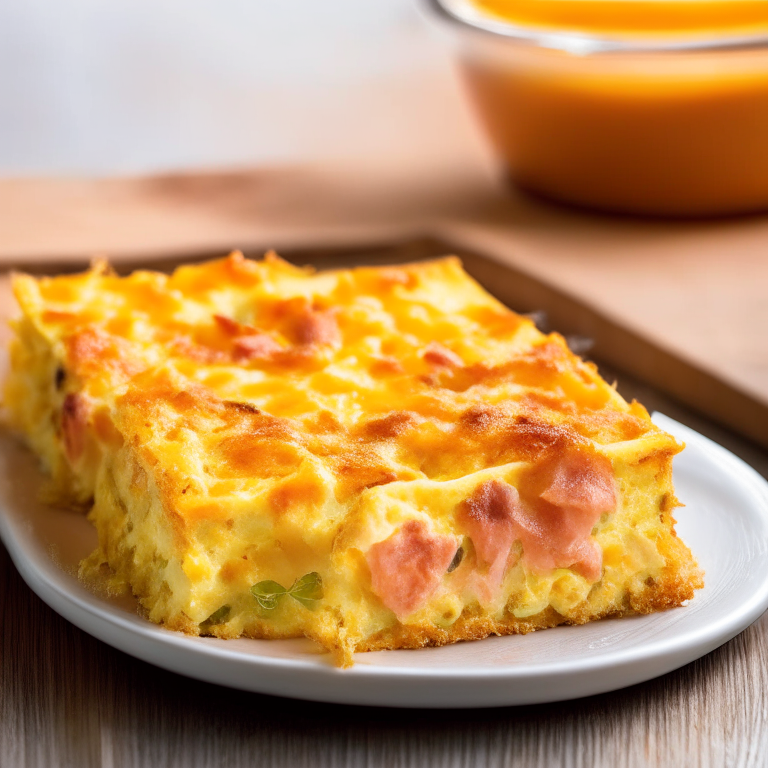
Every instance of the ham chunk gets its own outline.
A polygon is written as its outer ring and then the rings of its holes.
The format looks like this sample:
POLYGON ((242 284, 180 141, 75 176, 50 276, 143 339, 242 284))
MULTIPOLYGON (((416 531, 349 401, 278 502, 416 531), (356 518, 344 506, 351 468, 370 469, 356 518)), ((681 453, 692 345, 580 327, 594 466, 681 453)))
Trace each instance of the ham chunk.
POLYGON ((480 570, 488 569, 483 584, 488 597, 500 586, 513 542, 519 540, 522 545, 524 562, 533 573, 545 574, 557 568, 570 568, 591 581, 597 581, 601 575, 603 553, 591 534, 602 513, 614 510, 616 503, 616 491, 610 462, 599 454, 573 449, 562 454, 547 470, 543 489, 536 498, 529 498, 523 503, 514 487, 500 480, 490 480, 480 485, 461 507, 458 515, 459 523, 473 542, 480 570))
POLYGON ((297 297, 283 303, 278 314, 286 319, 289 336, 293 337, 294 343, 286 348, 279 343, 272 333, 241 323, 222 315, 214 315, 214 319, 223 333, 231 339, 231 357, 234 362, 240 363, 256 360, 288 361, 311 357, 315 348, 322 346, 338 347, 341 342, 341 335, 334 309, 317 309, 304 297, 297 297))
POLYGON ((611 462, 597 453, 580 450, 566 451, 555 466, 549 486, 540 495, 539 515, 552 521, 550 526, 556 545, 551 553, 557 567, 571 567, 586 578, 595 582, 600 578, 602 565, 602 552, 590 534, 602 513, 612 511, 616 505, 616 491, 611 462))
POLYGON ((241 362, 249 360, 261 360, 270 358, 282 350, 281 345, 272 337, 266 333, 257 332, 252 334, 240 336, 234 339, 233 344, 233 359, 237 362, 241 362))
POLYGON ((448 368, 459 368, 463 366, 463 361, 456 353, 437 342, 432 341, 428 344, 423 355, 423 359, 434 366, 448 368))
POLYGON ((232 349, 231 356, 233 361, 240 363, 252 360, 268 360, 284 349, 279 342, 268 333, 249 325, 244 325, 223 315, 214 315, 214 319, 221 330, 228 336, 232 337, 232 349))
POLYGON ((516 539, 520 540, 523 548, 523 560, 533 573, 546 574, 557 568, 570 568, 595 581, 600 577, 602 560, 601 551, 592 545, 591 533, 592 525, 585 531, 568 511, 546 503, 531 506, 525 506, 515 511, 515 527, 516 539))
POLYGON ((88 420, 90 411, 88 403, 83 395, 76 393, 69 393, 65 398, 62 406, 61 421, 62 436, 66 455, 71 463, 76 463, 85 451, 87 439, 88 420))
POLYGON ((170 345, 174 353, 178 354, 200 363, 208 364, 225 363, 229 361, 229 355, 225 352, 211 347, 196 343, 188 337, 178 336, 172 341, 170 345))
POLYGON ((334 310, 319 310, 308 306, 296 316, 294 328, 297 343, 301 345, 319 345, 338 346, 341 342, 341 335, 334 310))
POLYGON ((518 515, 521 504, 517 490, 511 485, 495 480, 482 483, 469 498, 460 506, 458 516, 459 524, 472 541, 479 565, 486 572, 483 578, 473 580, 479 597, 485 601, 492 599, 500 587, 505 573, 511 549, 516 537, 515 519, 518 515))
POLYGON ((401 620, 423 606, 438 588, 461 542, 457 537, 431 533, 423 521, 413 520, 406 523, 386 540, 375 544, 369 550, 366 557, 371 572, 372 590, 382 601, 401 620))
POLYGON ((578 573, 591 582, 596 582, 602 577, 602 551, 596 540, 590 536, 581 542, 578 546, 573 548, 571 556, 574 560, 571 569, 578 573))
POLYGON ((565 453, 557 465, 550 485, 541 495, 542 499, 559 507, 571 509, 590 519, 614 508, 616 503, 614 479, 610 461, 601 455, 584 451, 573 450, 565 453))
POLYGON ((546 468, 544 487, 537 500, 532 501, 531 508, 518 521, 525 557, 533 571, 544 572, 556 568, 570 568, 595 582, 601 576, 602 552, 590 535, 602 513, 614 510, 616 503, 616 491, 612 468, 609 460, 593 451, 572 448, 559 455, 556 461, 546 468))

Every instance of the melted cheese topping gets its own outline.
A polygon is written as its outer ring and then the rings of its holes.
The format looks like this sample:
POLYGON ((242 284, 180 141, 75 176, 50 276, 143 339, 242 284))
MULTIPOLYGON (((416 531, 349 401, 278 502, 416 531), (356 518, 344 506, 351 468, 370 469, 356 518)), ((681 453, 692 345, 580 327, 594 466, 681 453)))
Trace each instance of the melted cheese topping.
MULTIPOLYGON (((248 403, 276 417, 311 421, 331 436, 337 424, 379 449, 395 440, 385 453, 396 453, 404 464, 431 477, 458 476, 488 464, 493 453, 517 450, 538 427, 508 429, 521 413, 545 415, 545 424, 568 422, 583 436, 603 442, 635 438, 649 429, 644 410, 630 407, 588 366, 575 359, 557 336, 543 337, 530 321, 507 310, 466 276, 457 259, 386 269, 363 268, 315 275, 270 256, 259 264, 237 255, 199 267, 182 267, 170 276, 142 271, 123 279, 96 269, 84 275, 48 279, 16 278, 15 289, 26 315, 27 333, 50 345, 59 367, 42 373, 62 398, 78 392, 81 421, 86 402, 96 409, 138 373, 163 364, 225 398, 248 403)), ((24 412, 24 387, 12 379, 6 400, 16 413, 24 412)))

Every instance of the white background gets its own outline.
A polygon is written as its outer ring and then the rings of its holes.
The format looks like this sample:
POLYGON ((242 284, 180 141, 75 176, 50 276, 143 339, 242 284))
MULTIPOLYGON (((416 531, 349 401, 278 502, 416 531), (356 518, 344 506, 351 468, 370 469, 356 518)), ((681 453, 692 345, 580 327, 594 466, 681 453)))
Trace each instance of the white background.
POLYGON ((78 0, 3 0, 0 4, 0 176, 51 174, 103 174, 289 162, 390 150, 393 143, 419 128, 419 115, 402 110, 388 89, 393 82, 428 77, 449 67, 446 53, 428 29, 412 0, 78 0))

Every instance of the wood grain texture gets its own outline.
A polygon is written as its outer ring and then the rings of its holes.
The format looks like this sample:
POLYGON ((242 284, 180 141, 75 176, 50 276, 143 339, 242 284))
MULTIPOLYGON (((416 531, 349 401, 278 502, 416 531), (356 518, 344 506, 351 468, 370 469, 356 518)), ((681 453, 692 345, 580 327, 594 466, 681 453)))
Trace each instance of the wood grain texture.
MULTIPOLYGON (((206 768, 217 766, 274 766, 278 768, 432 768, 517 767, 634 768, 638 766, 737 768, 766 765, 768 758, 768 614, 726 645, 698 661, 661 678, 617 692, 569 702, 528 707, 457 711, 412 711, 326 705, 255 695, 194 681, 151 666, 104 645, 61 619, 24 585, 4 549, 0 548, 0 617, 2 621, 2 656, 0 660, 0 765, 27 767, 76 766, 206 768)), ((768 476, 768 453, 705 421, 639 383, 620 377, 622 391, 713 437, 768 476)))

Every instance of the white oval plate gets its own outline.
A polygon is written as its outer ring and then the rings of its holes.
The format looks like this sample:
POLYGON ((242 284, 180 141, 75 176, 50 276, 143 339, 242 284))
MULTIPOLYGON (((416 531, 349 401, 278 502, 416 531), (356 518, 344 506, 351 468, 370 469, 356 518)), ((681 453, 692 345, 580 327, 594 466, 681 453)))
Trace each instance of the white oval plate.
POLYGON ((82 515, 44 506, 35 500, 41 479, 32 456, 7 437, 0 438, 0 535, 24 580, 53 609, 86 632, 135 657, 194 678, 256 692, 328 702, 386 706, 455 708, 529 704, 569 699, 609 691, 657 677, 701 657, 735 636, 760 616, 768 605, 768 484, 759 474, 726 450, 684 426, 657 413, 654 421, 688 445, 675 462, 676 493, 687 506, 679 511, 679 532, 706 571, 706 585, 687 606, 655 615, 601 621, 581 626, 553 628, 524 636, 496 637, 439 648, 357 654, 354 668, 340 671, 309 641, 224 640, 191 637, 153 625, 138 614, 134 601, 109 599, 91 593, 75 576, 78 561, 95 547, 95 531, 82 515))

